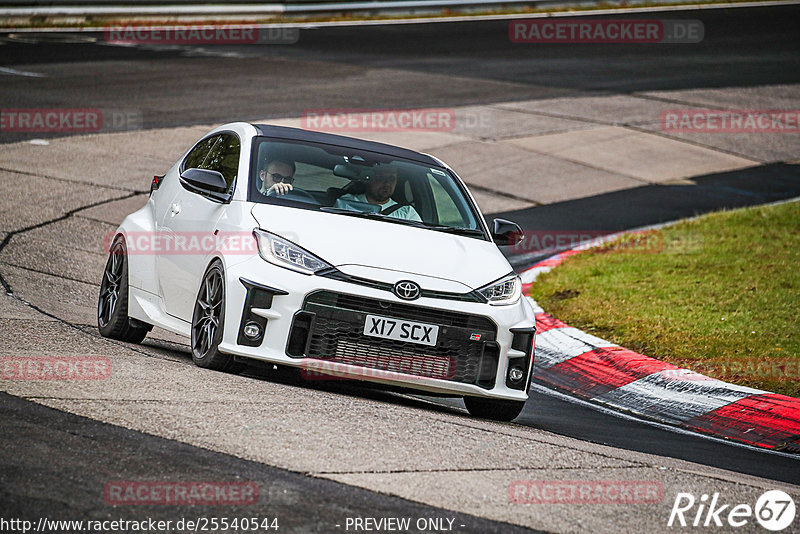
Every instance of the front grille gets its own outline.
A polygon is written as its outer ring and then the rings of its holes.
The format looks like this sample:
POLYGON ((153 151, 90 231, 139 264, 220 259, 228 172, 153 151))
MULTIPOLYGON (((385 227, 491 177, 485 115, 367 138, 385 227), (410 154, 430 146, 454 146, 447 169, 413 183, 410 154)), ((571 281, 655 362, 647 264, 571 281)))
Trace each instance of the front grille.
MULTIPOLYGON (((333 267, 324 271, 314 273, 318 276, 322 276, 333 279, 393 293, 394 284, 367 279, 346 274, 333 267)), ((481 296, 479 292, 473 291, 466 293, 457 293, 433 290, 422 288, 420 293, 420 297, 450 300, 466 302, 474 302, 485 303, 486 299, 481 296)))
POLYGON ((413 375, 478 385, 485 388, 494 387, 499 351, 496 341, 496 326, 492 321, 484 317, 326 291, 319 291, 307 296, 302 310, 295 318, 287 349, 288 355, 298 358, 305 357, 413 375), (363 335, 364 325, 368 314, 439 325, 439 332, 436 346, 427 346, 363 335))

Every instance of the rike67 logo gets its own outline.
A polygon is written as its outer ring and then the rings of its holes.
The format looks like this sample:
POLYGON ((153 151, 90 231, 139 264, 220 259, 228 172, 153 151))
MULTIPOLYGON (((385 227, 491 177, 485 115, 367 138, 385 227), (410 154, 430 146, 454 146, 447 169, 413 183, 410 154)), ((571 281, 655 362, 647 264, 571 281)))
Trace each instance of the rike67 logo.
POLYGON ((678 493, 675 500, 667 523, 667 527, 731 527, 736 528, 745 526, 754 519, 762 528, 775 532, 781 531, 792 525, 796 514, 796 508, 795 503, 791 496, 780 490, 768 490, 758 498, 754 506, 745 503, 733 504, 720 502, 720 493, 715 493, 710 496, 704 493, 698 500, 692 493, 678 493))

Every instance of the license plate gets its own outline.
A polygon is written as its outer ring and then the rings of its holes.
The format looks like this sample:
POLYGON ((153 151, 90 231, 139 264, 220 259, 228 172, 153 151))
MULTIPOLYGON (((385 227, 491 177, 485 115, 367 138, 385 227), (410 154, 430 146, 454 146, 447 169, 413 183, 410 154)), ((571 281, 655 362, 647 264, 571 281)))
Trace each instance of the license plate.
POLYGON ((437 341, 439 326, 379 316, 367 315, 364 328, 363 334, 369 336, 431 346, 435 346, 437 341))

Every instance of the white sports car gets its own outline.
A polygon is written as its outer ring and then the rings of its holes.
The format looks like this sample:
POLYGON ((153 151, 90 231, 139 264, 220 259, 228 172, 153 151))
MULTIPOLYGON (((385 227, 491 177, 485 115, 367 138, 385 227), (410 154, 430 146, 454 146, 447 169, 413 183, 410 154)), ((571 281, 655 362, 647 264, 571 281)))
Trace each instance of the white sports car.
POLYGON ((435 157, 385 144, 285 127, 233 123, 216 128, 194 145, 164 176, 154 177, 148 204, 128 216, 108 240, 110 254, 102 281, 98 306, 98 327, 103 336, 140 343, 154 325, 191 338, 192 358, 198 366, 229 372, 255 360, 303 370, 306 376, 342 377, 414 389, 432 394, 464 397, 465 405, 474 416, 513 420, 523 408, 531 378, 535 328, 533 308, 521 294, 521 282, 497 246, 515 243, 521 228, 513 223, 495 218, 490 228, 464 184, 448 166, 435 157))

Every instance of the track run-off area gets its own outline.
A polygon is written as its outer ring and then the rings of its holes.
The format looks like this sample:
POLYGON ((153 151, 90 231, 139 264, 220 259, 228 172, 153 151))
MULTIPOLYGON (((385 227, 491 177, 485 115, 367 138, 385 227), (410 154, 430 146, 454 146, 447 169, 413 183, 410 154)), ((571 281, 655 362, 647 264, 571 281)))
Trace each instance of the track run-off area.
MULTIPOLYGON (((354 532, 356 519, 412 518, 408 531, 513 532, 531 529, 552 532, 765 531, 752 515, 737 529, 727 523, 729 510, 740 503, 753 509, 766 490, 783 490, 800 503, 800 458, 744 447, 638 421, 537 386, 518 420, 505 425, 468 417, 461 401, 386 392, 340 381, 311 383, 256 368, 239 375, 203 371, 192 364, 187 341, 157 328, 138 346, 101 339, 95 326, 96 300, 106 255, 104 239, 127 214, 144 205, 152 176, 162 173, 211 127, 237 119, 304 127, 311 111, 442 109, 455 119, 453 126, 425 131, 337 131, 428 152, 450 163, 470 187, 488 219, 500 214, 521 224, 526 231, 611 232, 664 222, 718 209, 761 204, 800 196, 800 135, 786 132, 678 132, 665 130, 661 115, 684 109, 797 109, 800 100, 799 7, 781 7, 657 12, 624 16, 701 20, 705 30, 702 42, 675 44, 519 44, 508 41, 508 20, 305 28, 292 45, 162 46, 111 46, 100 33, 0 33, 0 101, 3 109, 97 109, 112 116, 136 118, 113 131, 74 134, 0 131, 0 272, 5 290, 0 297, 0 358, 88 356, 108 363, 110 372, 97 381, 0 380, 0 421, 4 453, 0 465, 0 510, 3 518, 71 520, 224 517, 277 518, 281 530, 291 532, 354 532), (255 501, 211 506, 133 506, 108 498, 112 484, 154 481, 170 483, 205 481, 251 484, 258 489, 255 501), (699 527, 667 527, 678 498, 698 501, 683 513, 689 524, 700 516, 699 527), (579 492, 541 504, 531 499, 538 489, 579 492), (703 526, 714 495, 724 527, 703 526)), ((521 270, 539 259, 534 251, 516 250, 508 258, 521 270)))

